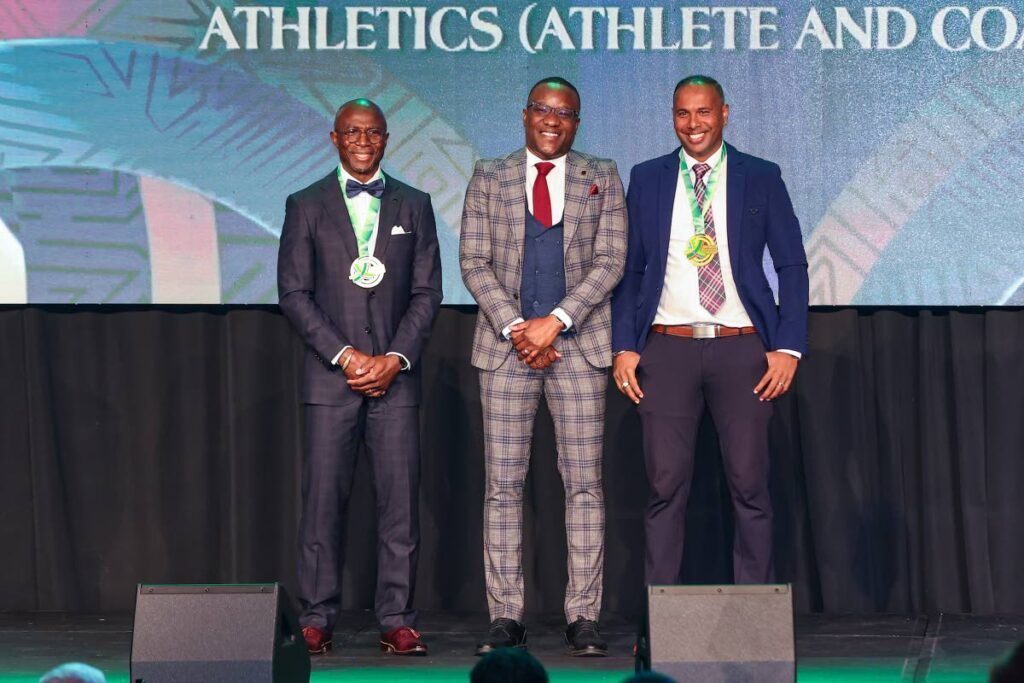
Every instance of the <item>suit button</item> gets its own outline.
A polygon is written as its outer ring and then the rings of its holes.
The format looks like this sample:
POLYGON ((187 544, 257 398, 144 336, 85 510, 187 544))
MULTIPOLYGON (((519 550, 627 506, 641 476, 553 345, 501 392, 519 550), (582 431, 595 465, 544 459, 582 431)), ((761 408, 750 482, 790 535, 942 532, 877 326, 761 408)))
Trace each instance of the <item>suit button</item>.
POLYGON ((368 334, 372 333, 371 332, 371 328, 368 326, 364 328, 364 332, 368 334))
POLYGON ((535 307, 539 306, 539 302, 538 301, 534 301, 533 304, 535 307))
POLYGON ((374 297, 375 295, 375 290, 370 290, 369 295, 370 297, 374 297))
POLYGON ((518 300, 519 299, 519 295, 518 293, 514 293, 513 292, 512 297, 514 300, 518 300))

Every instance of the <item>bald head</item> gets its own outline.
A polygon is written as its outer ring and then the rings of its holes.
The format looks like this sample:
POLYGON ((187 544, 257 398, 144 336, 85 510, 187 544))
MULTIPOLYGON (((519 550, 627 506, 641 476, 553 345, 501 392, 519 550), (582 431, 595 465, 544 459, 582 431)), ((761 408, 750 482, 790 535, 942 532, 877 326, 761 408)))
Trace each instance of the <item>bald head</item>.
POLYGON ((335 128, 337 128, 339 119, 347 112, 371 112, 380 118, 384 123, 383 127, 386 131, 386 120, 382 109, 374 102, 365 98, 358 98, 346 102, 339 107, 335 116, 335 128))
POLYGON ((338 151, 340 162, 345 171, 353 177, 363 183, 369 182, 377 173, 388 139, 386 120, 380 107, 368 99, 360 98, 345 103, 339 108, 334 121, 334 129, 330 134, 332 143, 338 151))

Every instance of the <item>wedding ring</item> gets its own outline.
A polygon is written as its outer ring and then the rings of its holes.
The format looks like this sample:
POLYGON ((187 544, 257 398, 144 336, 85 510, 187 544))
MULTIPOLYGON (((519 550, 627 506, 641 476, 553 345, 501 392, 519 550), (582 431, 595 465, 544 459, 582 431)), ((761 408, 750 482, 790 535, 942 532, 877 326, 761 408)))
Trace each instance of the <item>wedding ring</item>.
POLYGON ((624 381, 622 384, 623 389, 624 388, 628 388, 629 387, 629 383, 628 381, 624 381))

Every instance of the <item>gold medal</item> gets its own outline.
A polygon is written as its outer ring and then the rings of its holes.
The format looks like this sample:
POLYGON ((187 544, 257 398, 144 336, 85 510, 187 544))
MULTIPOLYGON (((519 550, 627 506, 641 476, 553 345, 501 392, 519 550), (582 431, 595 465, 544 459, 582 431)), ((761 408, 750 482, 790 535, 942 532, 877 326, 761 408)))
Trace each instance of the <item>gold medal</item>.
POLYGON ((719 251, 714 240, 706 234, 701 233, 693 235, 689 240, 687 247, 686 256, 689 262, 698 267, 708 265, 719 251))

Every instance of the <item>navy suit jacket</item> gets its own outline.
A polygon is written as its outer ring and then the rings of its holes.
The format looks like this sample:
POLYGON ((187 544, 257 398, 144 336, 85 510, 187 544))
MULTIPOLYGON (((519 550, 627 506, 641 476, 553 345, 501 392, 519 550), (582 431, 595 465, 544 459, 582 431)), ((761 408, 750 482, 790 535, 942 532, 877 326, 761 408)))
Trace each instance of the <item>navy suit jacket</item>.
MULTIPOLYGON (((800 227, 778 165, 741 152, 728 145, 727 200, 728 246, 732 272, 741 302, 768 350, 786 349, 807 353, 808 274, 800 227), (780 302, 777 306, 763 269, 762 259, 767 245, 778 276, 780 302)), ((680 163, 679 148, 674 152, 639 164, 632 169, 627 197, 629 240, 625 274, 612 295, 613 350, 642 352, 659 304, 665 277, 673 207, 680 163)))
POLYGON ((385 264, 386 276, 373 289, 364 289, 349 281, 349 266, 358 256, 358 246, 335 170, 331 174, 288 197, 278 256, 279 306, 307 346, 302 401, 315 404, 342 405, 363 398, 348 387, 343 372, 330 362, 343 347, 350 345, 371 356, 398 351, 410 361, 412 370, 400 372, 381 400, 391 405, 417 405, 420 397, 419 359, 442 300, 440 256, 434 215, 429 195, 387 176, 380 207, 377 237, 373 254, 385 264), (403 230, 391 232, 396 225, 403 230))

